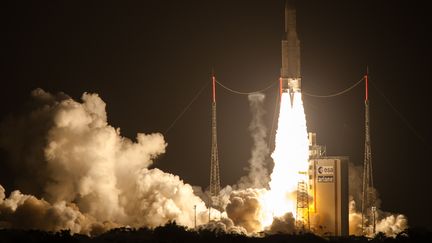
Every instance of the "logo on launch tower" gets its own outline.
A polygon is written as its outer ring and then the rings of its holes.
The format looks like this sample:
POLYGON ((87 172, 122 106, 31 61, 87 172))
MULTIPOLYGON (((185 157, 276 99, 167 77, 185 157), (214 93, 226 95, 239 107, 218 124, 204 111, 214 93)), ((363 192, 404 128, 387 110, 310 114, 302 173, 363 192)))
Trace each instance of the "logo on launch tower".
POLYGON ((334 170, 333 166, 319 166, 317 169, 317 174, 324 175, 332 175, 334 174, 334 170))
POLYGON ((325 182, 323 183, 329 182, 333 182, 334 180, 333 176, 334 174, 334 167, 332 166, 319 166, 317 169, 317 174, 318 174, 317 178, 317 182, 325 182))

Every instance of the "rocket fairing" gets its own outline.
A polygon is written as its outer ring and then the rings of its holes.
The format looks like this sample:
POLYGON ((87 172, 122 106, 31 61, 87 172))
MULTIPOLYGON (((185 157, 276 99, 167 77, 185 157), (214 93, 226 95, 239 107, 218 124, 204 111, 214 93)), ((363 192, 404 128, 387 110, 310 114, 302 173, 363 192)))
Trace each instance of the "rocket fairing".
POLYGON ((297 35, 296 28, 296 10, 291 0, 287 0, 285 7, 285 38, 282 42, 282 63, 280 83, 280 93, 285 92, 292 94, 292 93, 301 91, 300 59, 300 42, 297 35))

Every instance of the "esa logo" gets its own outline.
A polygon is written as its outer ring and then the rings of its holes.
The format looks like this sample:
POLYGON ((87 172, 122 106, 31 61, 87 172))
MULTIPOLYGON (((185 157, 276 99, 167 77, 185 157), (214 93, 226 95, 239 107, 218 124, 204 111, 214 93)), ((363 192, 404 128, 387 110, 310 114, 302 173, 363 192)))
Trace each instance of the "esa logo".
POLYGON ((333 175, 334 171, 334 170, 333 166, 319 166, 317 169, 318 174, 327 175, 333 175))

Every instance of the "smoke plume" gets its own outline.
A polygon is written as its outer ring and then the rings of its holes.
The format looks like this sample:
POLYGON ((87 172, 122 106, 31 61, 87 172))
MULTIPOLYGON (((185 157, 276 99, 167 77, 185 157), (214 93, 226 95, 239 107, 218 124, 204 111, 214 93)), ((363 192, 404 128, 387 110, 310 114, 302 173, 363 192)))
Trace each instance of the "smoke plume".
MULTIPOLYGON (((363 232, 362 227, 362 219, 361 206, 355 202, 361 202, 362 190, 362 167, 349 163, 349 176, 350 180, 349 187, 350 200, 349 205, 349 231, 350 235, 363 235, 364 233, 369 236, 374 236, 372 222, 367 222, 369 226, 363 232)), ((377 208, 376 215, 376 233, 381 232, 390 237, 394 237, 408 227, 407 218, 401 214, 395 214, 383 211, 380 209, 381 201, 378 192, 375 188, 371 188, 369 195, 374 198, 375 206, 377 208)), ((366 217, 364 217, 365 221, 366 217)))
POLYGON ((75 233, 93 234, 116 226, 155 227, 174 220, 180 224, 192 227, 194 223, 194 205, 197 205, 197 223, 201 225, 205 221, 206 209, 204 202, 194 194, 191 186, 185 183, 177 176, 155 169, 148 168, 156 157, 164 152, 167 145, 160 133, 149 134, 137 133, 136 142, 121 136, 119 130, 107 124, 106 103, 96 94, 84 93, 79 103, 63 93, 53 95, 40 89, 32 91, 33 105, 31 112, 9 118, 0 125, 0 145, 8 154, 6 165, 14 179, 14 186, 24 192, 14 191, 6 198, 4 187, 0 187, 0 227, 52 230, 69 229, 75 233))
POLYGON ((260 209, 261 209, 259 200, 260 196, 267 189, 257 189, 249 188, 249 189, 234 191, 230 194, 230 199, 229 203, 226 208, 227 215, 234 223, 237 226, 243 227, 247 232, 251 233, 260 231, 262 227, 260 220, 260 209))
POLYGON ((35 228, 43 230, 52 230, 57 231, 63 229, 71 229, 72 232, 89 232, 89 225, 96 223, 93 219, 82 214, 74 204, 63 202, 57 202, 52 205, 43 199, 40 200, 30 195, 25 195, 18 191, 13 191, 9 198, 5 198, 5 189, 0 185, 0 228, 18 228, 31 229, 35 228))
POLYGON ((234 222, 230 219, 226 217, 222 217, 220 220, 216 221, 211 221, 206 224, 201 225, 197 228, 200 230, 204 229, 219 233, 241 234, 245 235, 249 233, 242 227, 234 225, 234 222))
MULTIPOLYGON (((265 162, 269 154, 269 150, 266 139, 267 131, 263 121, 263 117, 265 113, 263 106, 265 95, 260 93, 256 93, 248 96, 249 103, 252 119, 249 128, 253 141, 253 145, 251 153, 251 157, 248 162, 248 167, 244 169, 249 173, 240 178, 237 184, 232 186, 228 185, 220 191, 220 199, 221 205, 226 211, 228 217, 237 228, 243 229, 242 232, 254 233, 260 231, 262 227, 260 221, 259 215, 260 211, 260 205, 259 198, 268 186, 269 177, 265 162)), ((227 227, 231 227, 228 223, 227 227)))
POLYGON ((265 162, 269 154, 269 150, 266 139, 267 134, 267 130, 263 122, 263 117, 265 113, 263 106, 265 95, 261 93, 256 93, 248 95, 249 104, 252 115, 252 119, 249 126, 249 130, 253 139, 253 145, 251 155, 251 157, 248 162, 249 166, 246 170, 248 171, 248 175, 241 178, 237 185, 239 189, 254 188, 264 188, 268 187, 269 177, 265 162))
POLYGON ((296 232, 295 223, 295 219, 292 213, 288 212, 280 217, 274 217, 273 221, 269 228, 266 232, 273 234, 283 233, 287 234, 291 234, 296 232))
POLYGON ((226 210, 227 215, 237 227, 242 229, 249 234, 256 233, 262 229, 260 214, 261 212, 260 199, 261 195, 267 191, 265 188, 268 187, 269 176, 265 164, 266 160, 269 156, 269 150, 266 139, 267 131, 263 121, 263 117, 265 113, 263 106, 265 95, 260 93, 255 93, 248 96, 249 103, 252 119, 249 128, 253 142, 251 156, 248 162, 248 167, 244 169, 249 173, 245 176, 241 177, 237 184, 233 186, 228 186, 221 190, 221 200, 226 210))

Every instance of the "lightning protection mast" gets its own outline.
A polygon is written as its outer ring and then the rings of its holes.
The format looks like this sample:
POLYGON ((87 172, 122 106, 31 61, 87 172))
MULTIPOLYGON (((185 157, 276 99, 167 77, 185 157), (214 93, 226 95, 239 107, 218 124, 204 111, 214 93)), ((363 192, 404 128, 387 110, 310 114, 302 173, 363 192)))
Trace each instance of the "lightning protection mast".
MULTIPOLYGON (((212 75, 212 131, 211 129, 212 137, 211 158, 210 181, 210 194, 211 200, 210 207, 215 207, 219 206, 219 200, 218 200, 220 189, 219 161, 218 156, 217 135, 216 102, 216 79, 214 73, 212 75)), ((209 212, 209 219, 210 217, 210 210, 209 212)))
POLYGON ((365 149, 363 171, 362 197, 362 227, 365 234, 368 226, 372 223, 372 233, 375 234, 375 223, 376 221, 375 216, 376 212, 375 201, 373 193, 373 178, 372 155, 371 149, 370 126, 370 114, 369 110, 368 87, 368 71, 364 77, 365 83, 365 149))

